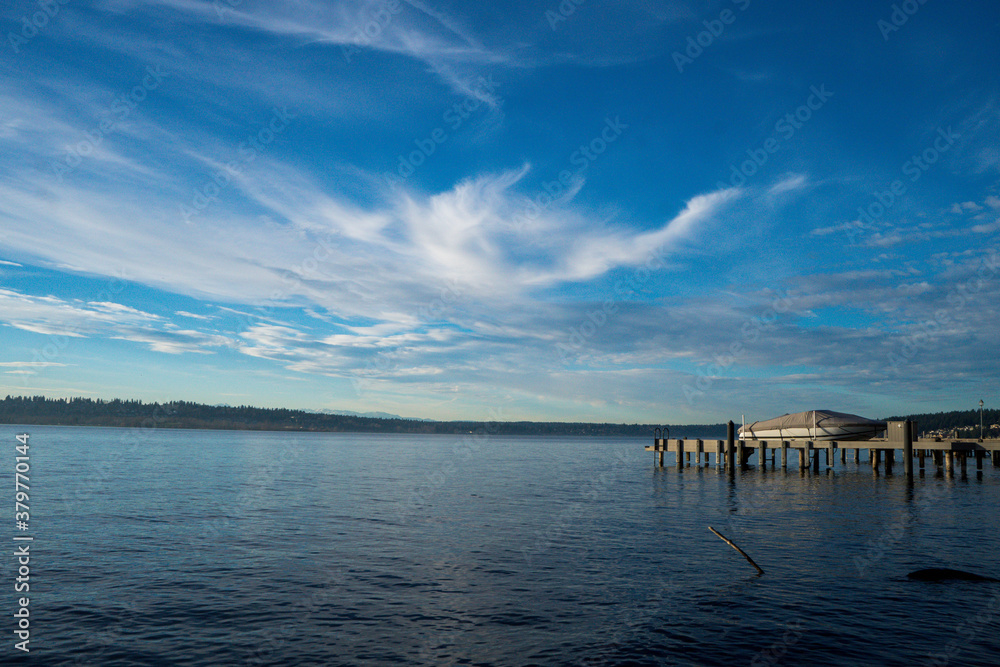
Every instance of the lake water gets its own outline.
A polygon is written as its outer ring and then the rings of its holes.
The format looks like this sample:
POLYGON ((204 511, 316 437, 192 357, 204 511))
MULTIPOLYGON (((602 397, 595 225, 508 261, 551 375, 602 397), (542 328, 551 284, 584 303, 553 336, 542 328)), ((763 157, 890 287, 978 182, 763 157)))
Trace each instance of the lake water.
MULTIPOLYGON (((865 465, 814 473, 748 470, 730 478, 712 468, 656 468, 645 439, 609 439, 284 433, 0 426, 10 476, 14 476, 15 433, 30 433, 30 531, 7 530, 10 555, 15 535, 31 534, 30 659, 38 664, 149 665, 623 665, 1000 665, 1000 584, 910 582, 905 573, 922 567, 946 566, 1000 576, 1000 475, 988 462, 980 480, 972 464, 967 479, 926 476, 909 487, 901 476, 876 476, 865 465), (710 524, 738 544, 767 572, 764 576, 707 529, 710 524)), ((15 609, 15 558, 3 558, 7 609, 15 609)), ((25 656, 13 648, 15 621, 8 615, 3 661, 25 656)))

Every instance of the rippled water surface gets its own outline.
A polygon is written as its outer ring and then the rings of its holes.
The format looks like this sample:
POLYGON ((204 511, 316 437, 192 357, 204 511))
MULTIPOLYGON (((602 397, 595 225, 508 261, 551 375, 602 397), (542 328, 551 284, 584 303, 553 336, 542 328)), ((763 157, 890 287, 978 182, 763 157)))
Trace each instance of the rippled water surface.
MULTIPOLYGON (((26 430, 31 437, 31 659, 39 664, 152 665, 385 665, 659 665, 844 665, 1000 665, 1000 584, 910 582, 907 571, 943 565, 1000 577, 1000 475, 989 463, 979 478, 972 463, 966 479, 928 475, 908 487, 901 475, 879 476, 853 464, 817 474, 750 469, 731 479, 712 468, 656 468, 646 440, 505 437, 315 434, 3 426, 13 476, 14 434, 26 430), (710 524, 737 543, 767 571, 764 577, 707 529, 710 524)), ((15 562, 7 556, 3 575, 13 583, 15 562)), ((3 658, 18 657, 10 638, 3 658)), ((7 605, 16 605, 11 583, 7 605)))

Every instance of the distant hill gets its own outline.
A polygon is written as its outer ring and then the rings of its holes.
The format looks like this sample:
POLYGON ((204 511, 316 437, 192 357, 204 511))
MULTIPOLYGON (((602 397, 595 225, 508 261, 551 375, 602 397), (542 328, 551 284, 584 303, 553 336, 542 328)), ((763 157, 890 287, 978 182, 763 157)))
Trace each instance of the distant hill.
POLYGON ((322 409, 320 410, 303 410, 303 412, 318 414, 326 414, 337 415, 383 419, 397 419, 404 420, 408 419, 416 421, 436 421, 428 419, 403 417, 395 414, 377 411, 360 413, 355 411, 322 409))

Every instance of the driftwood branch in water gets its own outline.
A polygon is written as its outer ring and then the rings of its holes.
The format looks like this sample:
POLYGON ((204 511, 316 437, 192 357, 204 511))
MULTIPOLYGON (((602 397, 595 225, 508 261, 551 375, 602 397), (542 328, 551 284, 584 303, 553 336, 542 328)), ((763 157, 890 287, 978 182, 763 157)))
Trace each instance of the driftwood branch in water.
POLYGON ((764 571, 754 562, 752 558, 748 555, 734 543, 710 526, 707 528, 746 558, 746 560, 758 570, 759 574, 763 575, 764 571))

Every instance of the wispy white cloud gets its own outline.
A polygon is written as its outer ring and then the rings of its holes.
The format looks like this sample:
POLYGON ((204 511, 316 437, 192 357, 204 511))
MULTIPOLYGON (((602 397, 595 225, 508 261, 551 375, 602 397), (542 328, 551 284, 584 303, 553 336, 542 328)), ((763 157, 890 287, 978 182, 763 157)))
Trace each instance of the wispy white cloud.
POLYGON ((676 217, 653 231, 637 231, 624 225, 612 225, 572 206, 572 199, 561 199, 529 225, 518 228, 514 220, 531 202, 519 189, 527 168, 464 179, 448 190, 430 194, 410 190, 382 188, 376 201, 363 206, 318 181, 305 170, 263 155, 234 177, 226 196, 267 215, 233 215, 231 205, 205 209, 181 235, 177 231, 179 206, 186 203, 183 181, 165 174, 156 182, 122 193, 113 178, 89 180, 86 189, 71 182, 59 183, 40 175, 22 178, 22 184, 0 184, 0 213, 25 222, 12 228, 5 243, 50 265, 90 274, 125 274, 134 280, 173 292, 238 304, 311 304, 344 317, 401 318, 416 305, 433 301, 445 281, 458 281, 467 296, 488 300, 519 298, 540 286, 593 278, 609 270, 646 261, 651 250, 668 253, 677 244, 692 237, 740 194, 735 189, 693 197, 676 217))
POLYGON ((808 185, 808 177, 803 174, 791 174, 786 176, 773 185, 768 190, 768 194, 774 196, 781 195, 785 193, 802 189, 808 185))
POLYGON ((841 222, 833 225, 816 228, 810 231, 810 235, 817 236, 828 236, 832 234, 847 234, 860 232, 865 229, 864 223, 859 220, 841 222))
POLYGON ((0 362, 0 367, 31 368, 62 367, 67 366, 67 364, 55 362, 29 361, 18 361, 16 362, 0 362))
POLYGON ((975 202, 970 201, 966 201, 959 204, 956 203, 953 208, 958 210, 953 211, 959 213, 964 212, 978 212, 983 210, 982 206, 979 205, 975 202))
MULTIPOLYGON (((190 330, 180 330, 159 316, 116 303, 104 302, 87 303, 79 300, 68 300, 51 296, 44 297, 25 294, 12 290, 0 289, 0 323, 23 330, 50 336, 75 338, 102 337, 126 340, 145 344, 155 351, 172 353, 193 352, 206 352, 213 348, 231 345, 227 337, 190 330)), ((50 362, 13 362, 18 367, 46 367, 64 365, 50 362)))
MULTIPOLYGON (((947 307, 950 291, 975 279, 978 248, 994 244, 1000 200, 995 190, 997 95, 981 86, 938 106, 892 111, 905 97, 906 71, 876 91, 856 77, 830 84, 838 99, 865 98, 873 110, 860 125, 845 105, 803 106, 815 67, 770 56, 766 36, 803 28, 748 10, 682 73, 661 70, 719 11, 677 2, 572 5, 526 3, 482 4, 369 1, 100 0, 87 6, 66 5, 19 59, 0 64, 0 230, 5 284, 0 294, 0 326, 36 334, 108 341, 185 369, 231 364, 235 354, 280 378, 345 387, 327 378, 364 379, 392 400, 415 404, 432 395, 436 405, 510 402, 567 416, 584 405, 657 414, 665 400, 687 404, 678 387, 740 339, 741 327, 765 311, 774 289, 786 288, 792 312, 782 314, 738 362, 778 397, 795 398, 791 384, 867 385, 905 329, 947 307), (587 122, 619 113, 633 126, 605 150, 560 185, 562 193, 543 205, 539 196, 592 130, 587 122), (961 139, 938 156, 890 205, 885 193, 912 148, 915 157, 953 124, 961 139), (740 188, 705 190, 737 155, 760 155, 767 135, 782 140, 740 188), (148 67, 162 67, 166 78, 123 118, 114 103, 141 81, 148 67), (295 115, 288 127, 248 158, 246 139, 266 127, 276 107, 295 115), (829 132, 846 126, 902 151, 885 158, 829 132), (422 167, 393 187, 381 176, 400 154, 426 157, 422 167), (441 114, 463 98, 484 103, 455 130, 441 114), (438 126, 448 138, 414 154, 438 126), (617 286, 652 268, 626 296, 617 286), (53 168, 75 152, 69 172, 53 168), (495 74, 497 91, 477 84, 495 74), (849 219, 879 204, 881 213, 849 219), (549 8, 567 20, 550 25, 549 8)), ((951 347, 927 354, 931 371, 989 349, 989 322, 969 307, 940 334, 951 347)), ((738 400, 740 374, 714 371, 716 395, 738 400)), ((819 39, 849 36, 856 17, 830 19, 819 39)), ((7 364, 3 373, 26 376, 46 367, 7 364)), ((987 305, 997 295, 985 286, 975 295, 987 305)), ((73 368, 50 367, 53 376, 76 373, 73 368)), ((0 9, 17 22, 19 9, 0 9)))
POLYGON ((231 347, 232 343, 231 339, 224 336, 210 334, 194 330, 153 330, 149 328, 129 327, 121 327, 106 333, 109 338, 123 340, 146 345, 153 351, 171 354, 193 353, 198 354, 212 354, 220 348, 231 347))
MULTIPOLYGON (((461 27, 459 21, 445 12, 416 1, 392 3, 370 0, 348 0, 330 4, 282 1, 256 4, 219 1, 214 3, 185 0, 131 0, 112 3, 121 11, 155 8, 170 12, 172 18, 219 28, 222 36, 235 27, 303 44, 322 44, 331 46, 337 58, 349 62, 362 56, 367 51, 402 55, 423 63, 457 93, 481 99, 491 105, 496 103, 496 96, 474 86, 479 74, 477 66, 506 64, 512 59, 505 50, 487 48, 467 29, 461 27)), ((256 89, 251 76, 242 81, 249 88, 256 89)), ((238 51, 242 47, 234 39, 229 45, 238 51)))
POLYGON ((999 219, 992 222, 975 225, 970 228, 970 231, 981 234, 986 234, 1000 231, 1000 219, 999 219))
POLYGON ((692 238, 700 225, 708 225, 729 204, 742 195, 739 189, 727 189, 692 198, 678 215, 660 228, 649 232, 637 233, 633 230, 619 230, 609 229, 594 233, 582 233, 574 238, 568 239, 572 250, 560 261, 557 269, 530 278, 531 283, 545 283, 563 280, 583 280, 600 275, 614 267, 635 265, 648 261, 662 269, 664 256, 669 254, 680 242, 692 238))
POLYGON ((209 316, 196 314, 185 311, 176 311, 175 315, 188 318, 201 320, 206 321, 210 321, 215 318, 209 316))

